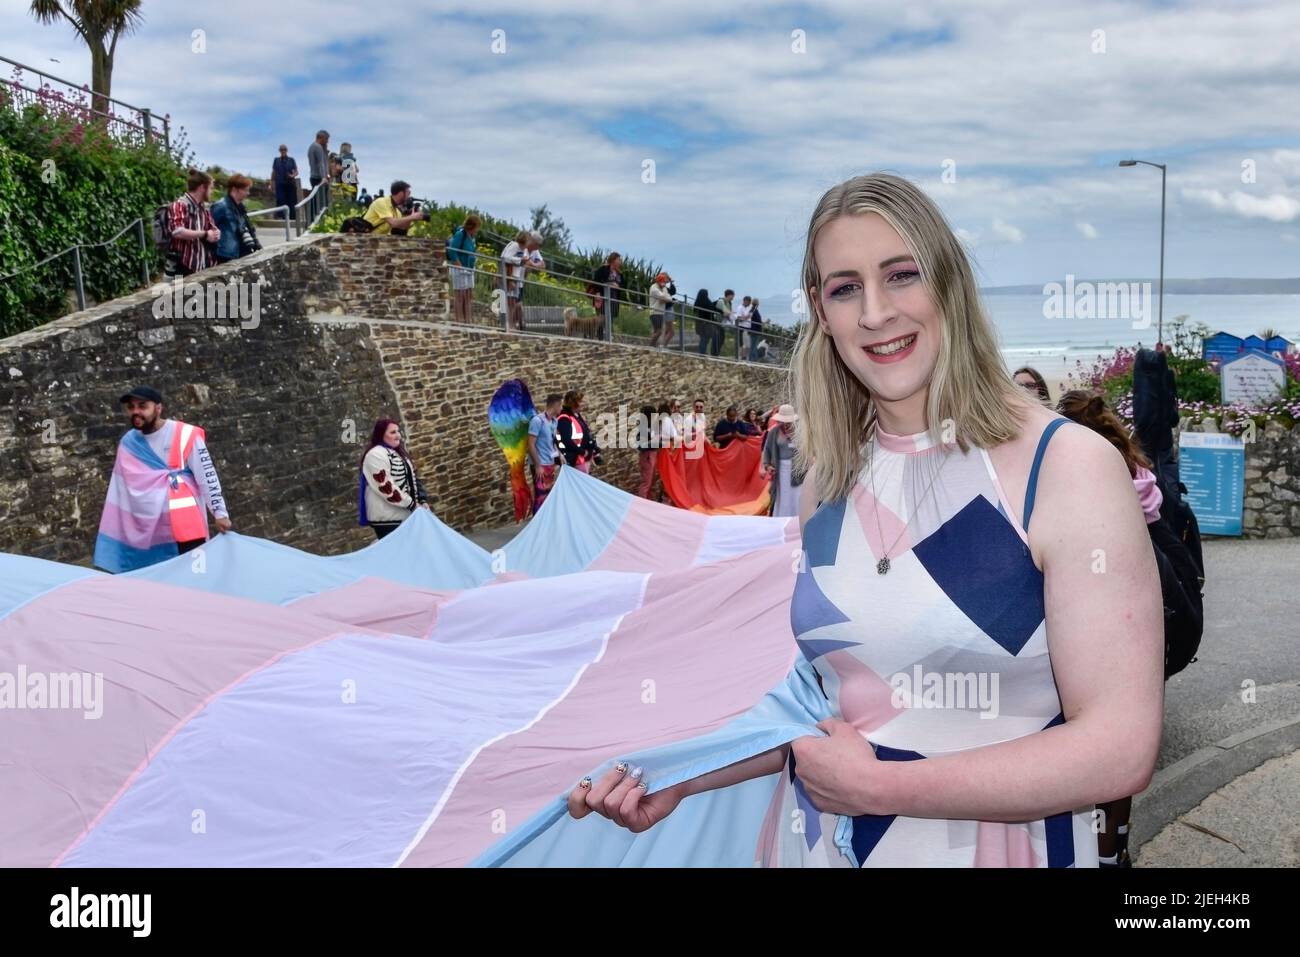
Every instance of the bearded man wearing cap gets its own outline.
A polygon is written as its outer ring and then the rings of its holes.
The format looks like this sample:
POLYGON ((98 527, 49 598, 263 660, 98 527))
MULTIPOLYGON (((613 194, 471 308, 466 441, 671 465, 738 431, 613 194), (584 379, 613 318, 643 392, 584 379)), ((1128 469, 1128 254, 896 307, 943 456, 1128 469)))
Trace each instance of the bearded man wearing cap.
POLYGON ((770 481, 770 494, 772 501, 772 515, 778 517, 798 516, 800 495, 804 474, 795 468, 796 447, 794 443, 795 425, 798 417, 792 405, 783 404, 769 417, 769 427, 764 439, 761 461, 761 467, 765 477, 770 481))
POLYGON ((140 386, 120 397, 130 428, 119 442, 94 553, 94 565, 116 574, 155 564, 204 544, 208 537, 207 513, 211 511, 218 531, 224 534, 231 526, 217 475, 201 428, 163 417, 163 396, 151 386, 140 386))

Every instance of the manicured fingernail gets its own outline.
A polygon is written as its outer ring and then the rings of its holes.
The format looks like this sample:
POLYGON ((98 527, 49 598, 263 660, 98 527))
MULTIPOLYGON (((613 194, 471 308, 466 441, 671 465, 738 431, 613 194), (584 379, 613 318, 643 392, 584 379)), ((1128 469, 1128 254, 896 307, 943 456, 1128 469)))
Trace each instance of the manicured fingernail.
POLYGON ((614 768, 618 773, 623 774, 627 773, 628 768, 628 764, 625 762, 619 762, 614 768))
POLYGON ((589 777, 585 777, 580 781, 579 786, 580 788, 587 789, 592 786, 592 779, 589 777))
POLYGON ((637 787, 642 790, 648 790, 648 784, 645 780, 641 780, 637 787))
POLYGON ((644 768, 639 766, 633 769, 631 773, 631 777, 633 780, 640 781, 643 775, 644 768))

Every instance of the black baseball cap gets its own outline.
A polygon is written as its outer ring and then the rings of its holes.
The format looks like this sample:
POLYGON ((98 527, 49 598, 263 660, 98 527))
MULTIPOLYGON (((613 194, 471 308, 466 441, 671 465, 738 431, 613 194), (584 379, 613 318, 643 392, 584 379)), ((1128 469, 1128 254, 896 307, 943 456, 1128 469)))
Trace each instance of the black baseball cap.
POLYGON ((145 385, 143 386, 138 386, 121 396, 120 403, 125 405, 131 398, 162 404, 163 398, 159 391, 149 386, 145 385))

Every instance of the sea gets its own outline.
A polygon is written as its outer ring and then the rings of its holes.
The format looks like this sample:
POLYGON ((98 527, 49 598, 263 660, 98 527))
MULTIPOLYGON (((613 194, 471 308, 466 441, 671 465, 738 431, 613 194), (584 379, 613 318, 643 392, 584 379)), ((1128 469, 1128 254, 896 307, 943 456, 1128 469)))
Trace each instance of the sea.
MULTIPOLYGON (((1002 353, 1009 370, 1028 365, 1053 376, 1075 369, 1078 361, 1089 367, 1100 356, 1109 356, 1119 346, 1153 346, 1157 340, 1157 318, 1153 301, 1149 326, 1134 329, 1134 319, 1044 318, 1044 296, 1036 294, 985 294, 982 300, 998 331, 1002 353)), ((1300 294, 1165 294, 1163 309, 1166 340, 1170 339, 1170 320, 1186 315, 1187 325, 1204 324, 1210 333, 1222 331, 1243 337, 1270 329, 1300 345, 1300 294)))
MULTIPOLYGON (((1032 365, 1052 381, 1077 370, 1078 361, 1088 368, 1101 356, 1109 357, 1119 346, 1153 346, 1157 340, 1157 313, 1154 296, 1151 304, 1149 325, 1142 319, 1137 329, 1133 318, 1045 318, 1045 297, 1038 293, 984 293, 981 298, 997 330, 1002 354, 1009 370, 1032 365)), ((1163 310, 1167 340, 1171 338, 1170 323, 1179 316, 1187 316, 1187 327, 1201 323, 1211 332, 1225 331, 1242 337, 1271 329, 1300 345, 1300 294, 1165 294, 1163 310)), ((771 314, 765 309, 765 316, 779 324, 792 325, 795 317, 771 314)), ((780 302, 774 296, 768 302, 780 302)))

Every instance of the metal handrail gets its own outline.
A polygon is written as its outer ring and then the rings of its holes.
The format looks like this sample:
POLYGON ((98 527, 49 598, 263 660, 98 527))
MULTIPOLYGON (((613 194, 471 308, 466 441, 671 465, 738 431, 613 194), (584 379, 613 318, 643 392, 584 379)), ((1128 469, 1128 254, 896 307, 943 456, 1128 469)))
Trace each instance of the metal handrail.
MULTIPOLYGON (((586 298, 586 293, 563 287, 558 287, 527 278, 507 280, 505 273, 485 270, 477 266, 471 267, 474 275, 487 277, 491 284, 503 289, 507 281, 547 290, 551 294, 570 295, 575 301, 586 298)), ((698 318, 674 310, 673 318, 679 321, 676 331, 674 350, 687 353, 685 345, 685 325, 689 318, 698 318)), ((789 354, 797 341, 797 337, 766 330, 760 333, 761 337, 780 345, 789 354)), ((739 333, 751 331, 731 324, 720 318, 713 321, 722 329, 730 328, 737 333, 735 338, 736 347, 734 361, 752 361, 741 355, 739 333)), ((608 295, 604 298, 605 314, 605 324, 604 335, 605 341, 613 341, 613 318, 608 295)), ((502 327, 511 332, 508 314, 502 316, 502 327)), ((693 308, 693 304, 683 297, 675 301, 689 308, 693 308)), ((548 269, 542 270, 552 275, 563 275, 548 269)), ((472 253, 477 256, 485 255, 480 253, 472 253)), ((448 267, 455 265, 448 261, 448 267)), ((722 356, 710 356, 718 359, 722 356)))
MULTIPOLYGON (((7 63, 25 72, 33 73, 45 79, 54 81, 80 93, 88 93, 93 97, 98 97, 106 102, 116 104, 142 116, 159 120, 163 125, 165 132, 169 127, 169 117, 155 114, 147 108, 139 107, 115 98, 96 94, 84 85, 80 85, 0 55, 0 62, 7 63)), ((4 81, 16 85, 12 81, 4 81)))
POLYGON ((286 205, 277 206, 266 208, 247 213, 247 218, 251 220, 256 217, 283 211, 285 213, 284 222, 285 238, 286 242, 291 241, 292 239, 290 223, 290 215, 293 211, 290 206, 286 205))
POLYGON ((285 212, 285 241, 293 240, 290 223, 290 214, 301 235, 305 235, 328 211, 330 204, 329 191, 330 183, 328 179, 317 184, 307 196, 293 206, 281 205, 254 211, 247 214, 249 219, 278 212, 285 212))
MULTIPOLYGON (((0 277, 0 282, 6 281, 29 271, 40 267, 71 253, 73 257, 73 262, 78 308, 84 310, 86 306, 86 300, 80 250, 85 249, 93 249, 106 247, 117 240, 131 229, 135 229, 143 251, 147 254, 148 245, 144 228, 144 217, 137 217, 108 239, 97 243, 77 243, 42 260, 0 277)), ((143 285, 148 285, 151 279, 147 259, 141 263, 143 285)))
MULTIPOLYGON (((622 295, 639 299, 643 307, 649 308, 649 297, 647 293, 619 286, 619 290, 622 295)), ((591 279, 569 272, 561 272, 548 266, 545 271, 549 274, 585 283, 591 283, 591 279)), ((479 234, 508 245, 512 240, 480 227, 479 234)), ((681 294, 673 298, 688 308, 694 308, 694 301, 687 294, 681 294)), ((548 263, 553 259, 558 259, 565 262, 573 262, 569 257, 551 255, 548 258, 548 263)), ((729 321, 719 315, 717 319, 708 321, 715 321, 725 325, 729 321)))
MULTIPOLYGON (((689 319, 700 320, 698 316, 694 315, 694 300, 684 294, 680 294, 673 299, 678 305, 677 317, 682 321, 678 331, 684 333, 684 324, 689 319)), ((625 301, 635 308, 650 308, 650 297, 645 293, 619 286, 619 294, 626 297, 625 301)), ((549 266, 550 259, 559 259, 563 261, 568 257, 556 257, 552 255, 548 259, 548 266, 544 271, 551 275, 586 284, 592 283, 591 279, 571 273, 562 272, 549 266)), ((735 322, 718 313, 715 318, 702 320, 714 323, 723 330, 730 329, 749 334, 748 328, 738 326, 735 322)), ((759 334, 765 338, 783 340, 792 344, 797 341, 797 336, 790 336, 765 330, 759 334)), ((479 234, 498 241, 511 242, 500 235, 480 227, 479 234)), ((740 361, 740 334, 734 336, 736 359, 740 361)), ((607 285, 606 290, 615 288, 607 285)), ((603 297, 608 302, 610 296, 603 297)))
POLYGON ((294 206, 295 215, 306 206, 307 211, 303 216, 305 223, 299 232, 306 233, 320 220, 327 211, 330 205, 330 193, 331 181, 327 176, 312 189, 310 193, 294 206))

